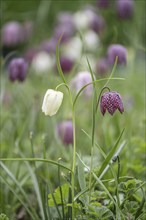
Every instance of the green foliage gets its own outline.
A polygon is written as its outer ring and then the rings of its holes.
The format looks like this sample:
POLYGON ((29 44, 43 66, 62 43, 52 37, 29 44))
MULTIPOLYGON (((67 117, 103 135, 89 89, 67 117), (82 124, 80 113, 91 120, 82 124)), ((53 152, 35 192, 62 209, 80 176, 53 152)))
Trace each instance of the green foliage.
POLYGON ((69 185, 67 184, 63 184, 65 185, 60 186, 56 189, 55 190, 52 196, 51 192, 48 196, 48 205, 51 206, 55 206, 55 203, 56 202, 57 205, 61 205, 62 204, 62 200, 63 197, 63 204, 67 206, 68 202, 69 189, 69 185), (60 189, 61 187, 62 194, 62 198, 61 197, 60 193, 60 189), (53 201, 55 200, 55 202, 53 201))
MULTIPOLYGON (((75 219, 120 220, 146 220, 146 200, 144 192, 145 186, 145 151, 146 147, 145 138, 145 114, 144 110, 145 96, 145 52, 144 22, 144 1, 135 1, 135 17, 127 21, 122 21, 117 19, 114 5, 115 1, 112 1, 112 7, 105 10, 96 10, 103 15, 107 25, 104 34, 100 36, 100 45, 92 55, 97 60, 101 55, 106 57, 107 47, 113 43, 122 43, 127 46, 128 60, 126 67, 114 66, 105 77, 97 75, 92 70, 92 65, 89 58, 91 54, 85 54, 87 59, 87 68, 78 60, 72 73, 64 75, 60 63, 60 55, 62 49, 58 42, 56 53, 56 63, 59 74, 54 69, 39 76, 30 68, 25 82, 21 83, 8 81, 7 69, 2 68, 1 79, 1 95, 0 102, 1 106, 0 135, 1 142, 0 159, 1 170, 0 183, 0 220, 10 220, 7 216, 11 216, 11 220, 16 220, 20 211, 24 210, 24 218, 28 220, 53 220, 70 220, 72 215, 73 203, 74 202, 75 219), (100 109, 96 112, 98 95, 106 84, 113 90, 118 91, 122 94, 125 111, 121 116, 117 111, 112 117, 108 114, 103 117, 100 113, 100 109), (59 87, 64 94, 63 104, 58 114, 52 118, 47 118, 40 112, 44 93, 49 87, 53 89, 59 87), (72 113, 71 104, 76 113, 76 152, 73 151, 72 146, 65 146, 56 134, 56 126, 58 122, 71 118, 72 113), (82 91, 90 84, 84 86, 76 95, 70 88, 71 79, 75 76, 78 70, 91 71, 94 93, 92 98, 83 97, 82 91), (71 168, 73 153, 77 154, 77 161, 74 162, 75 168, 73 173, 71 168), (74 177, 74 189, 71 184, 72 177, 74 177), (72 196, 72 190, 74 190, 75 197, 72 196), (119 157, 120 161, 113 159, 119 157)), ((17 50, 22 56, 28 47, 32 47, 39 42, 39 47, 42 40, 50 38, 55 22, 55 18, 60 11, 67 9, 73 11, 80 10, 79 5, 84 7, 85 2, 80 0, 77 5, 77 1, 16 1, 3 1, 2 6, 3 14, 2 25, 7 21, 16 20, 23 22, 31 20, 35 23, 35 33, 27 44, 17 50)), ((6 60, 1 57, 2 65, 6 60)), ((94 7, 96 2, 86 1, 92 3, 94 7)), ((84 39, 84 30, 81 34, 84 39)))
POLYGON ((0 216, 0 220, 9 220, 9 219, 5 214, 1 213, 0 216))

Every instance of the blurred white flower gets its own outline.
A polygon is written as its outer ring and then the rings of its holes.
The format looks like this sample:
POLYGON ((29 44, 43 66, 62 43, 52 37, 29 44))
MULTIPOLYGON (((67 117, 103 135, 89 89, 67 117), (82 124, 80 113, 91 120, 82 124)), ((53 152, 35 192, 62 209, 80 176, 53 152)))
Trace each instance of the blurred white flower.
POLYGON ((42 51, 44 52, 38 52, 40 53, 36 54, 32 61, 32 68, 38 75, 42 75, 40 74, 50 71, 53 67, 55 63, 55 58, 46 52, 42 51))
POLYGON ((76 60, 80 59, 82 52, 82 42, 80 38, 76 36, 76 37, 71 38, 65 45, 63 51, 64 56, 65 56, 71 59, 72 60, 76 61, 76 60))
POLYGON ((91 18, 89 15, 88 17, 86 11, 79 11, 75 13, 73 17, 73 21, 75 26, 78 30, 88 29, 90 24, 91 18))
POLYGON ((99 45, 99 37, 98 36, 94 31, 90 30, 86 32, 85 31, 84 38, 85 49, 89 51, 93 51, 97 50, 97 48, 99 45))
POLYGON ((43 111, 45 115, 47 115, 51 116, 56 114, 61 105, 63 98, 63 93, 59 91, 51 90, 53 89, 48 89, 46 92, 46 93, 43 100, 42 109, 42 113, 43 111))

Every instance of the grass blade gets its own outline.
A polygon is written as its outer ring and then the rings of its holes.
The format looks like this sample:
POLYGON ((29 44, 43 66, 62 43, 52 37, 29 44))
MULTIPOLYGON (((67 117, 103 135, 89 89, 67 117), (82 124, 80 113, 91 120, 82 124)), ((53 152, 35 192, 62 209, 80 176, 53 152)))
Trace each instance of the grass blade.
POLYGON ((114 155, 118 146, 120 140, 123 134, 124 130, 125 129, 123 129, 117 141, 114 146, 109 153, 103 163, 98 173, 98 176, 102 175, 102 173, 110 162, 110 161, 114 155))

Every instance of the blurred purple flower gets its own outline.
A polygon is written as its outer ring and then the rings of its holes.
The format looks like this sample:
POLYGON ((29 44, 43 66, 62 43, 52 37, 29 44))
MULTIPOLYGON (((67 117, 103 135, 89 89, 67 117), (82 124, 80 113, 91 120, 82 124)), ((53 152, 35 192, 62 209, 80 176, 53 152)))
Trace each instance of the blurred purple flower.
POLYGON ((108 62, 106 58, 101 58, 103 59, 99 59, 96 65, 96 70, 97 74, 102 75, 100 76, 107 74, 109 67, 109 66, 108 62))
POLYGON ((60 64, 63 72, 66 73, 70 72, 72 68, 74 63, 72 59, 64 56, 60 58, 60 64))
POLYGON ((9 47, 13 47, 18 45, 24 42, 25 38, 23 37, 25 36, 24 33, 24 29, 22 25, 19 22, 15 21, 11 21, 13 22, 9 22, 4 25, 2 29, 2 44, 5 46, 9 47))
POLYGON ((132 0, 117 0, 117 13, 120 18, 125 19, 132 17, 134 9, 134 1, 132 0))
POLYGON ((63 43, 67 42, 73 35, 74 33, 74 29, 69 25, 59 25, 55 28, 54 33, 54 37, 56 38, 57 42, 62 35, 61 42, 63 43))
MULTIPOLYGON (((80 89, 87 84, 92 82, 91 74, 88 72, 80 72, 75 76, 76 77, 72 79, 71 83, 71 87, 77 91, 75 92, 79 92, 80 89)), ((91 96, 93 89, 93 85, 91 84, 92 85, 88 85, 83 91, 84 95, 88 97, 91 96)))
POLYGON ((97 0, 97 6, 100 8, 108 8, 110 1, 111 0, 97 0))
POLYGON ((125 47, 119 44, 115 44, 111 45, 108 49, 107 55, 108 57, 108 61, 110 65, 113 65, 115 63, 116 57, 117 55, 118 59, 117 63, 120 64, 126 64, 127 62, 127 56, 126 58, 127 54, 127 51, 125 47))
POLYGON ((92 30, 93 30, 97 33, 99 33, 103 30, 105 26, 105 22, 102 16, 95 14, 91 22, 91 26, 92 30))
POLYGON ((41 47, 41 49, 49 53, 55 53, 57 44, 58 43, 57 39, 54 38, 56 37, 50 39, 48 40, 44 40, 46 41, 42 42, 41 47))
POLYGON ((25 59, 28 63, 31 63, 33 59, 39 51, 39 49, 37 48, 29 48, 25 53, 24 55, 25 59))
POLYGON ((8 66, 9 78, 12 81, 18 80, 19 81, 24 81, 25 77, 26 79, 27 68, 28 70, 28 65, 24 59, 22 58, 15 58, 11 60, 8 66))
POLYGON ((73 143, 73 125, 71 120, 65 120, 67 121, 63 121, 58 124, 57 123, 56 129, 58 137, 59 137, 63 144, 68 145, 73 143))
POLYGON ((108 110, 108 112, 112 115, 113 115, 117 108, 122 114, 124 112, 124 108, 123 106, 122 99, 119 93, 112 91, 113 92, 108 92, 104 93, 101 97, 100 104, 100 109, 103 115, 105 114, 106 110, 108 110))
POLYGON ((57 21, 59 25, 66 25, 71 27, 74 28, 73 17, 73 15, 69 12, 62 12, 60 13, 59 13, 57 17, 57 21))

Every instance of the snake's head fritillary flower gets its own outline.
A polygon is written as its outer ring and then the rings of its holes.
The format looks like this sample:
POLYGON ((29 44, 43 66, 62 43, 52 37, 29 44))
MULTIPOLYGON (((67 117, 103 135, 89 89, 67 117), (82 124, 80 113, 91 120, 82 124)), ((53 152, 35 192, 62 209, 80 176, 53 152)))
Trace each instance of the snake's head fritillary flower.
POLYGON ((18 80, 19 81, 24 81, 25 77, 26 79, 27 68, 28 70, 28 65, 24 58, 15 58, 11 60, 8 66, 9 78, 12 81, 18 80))
POLYGON ((66 120, 64 121, 63 121, 57 124, 56 131, 58 136, 62 142, 63 144, 68 145, 73 143, 73 125, 71 120, 66 120))
POLYGON ((45 115, 47 115, 52 116, 56 114, 60 107, 63 99, 63 93, 59 91, 51 90, 53 89, 48 89, 46 92, 46 93, 43 100, 42 109, 42 113, 43 111, 45 115))
POLYGON ((119 18, 124 19, 128 19, 128 18, 132 17, 134 9, 134 1, 132 0, 118 0, 117 3, 117 13, 119 18))
POLYGON ((107 56, 108 61, 110 65, 114 65, 116 58, 117 56, 118 58, 117 64, 118 62, 118 64, 122 64, 126 65, 127 59, 127 51, 125 47, 119 44, 115 44, 111 45, 108 49, 107 56))
POLYGON ((124 109, 122 99, 119 93, 118 93, 114 91, 110 92, 108 92, 104 93, 101 97, 100 104, 100 109, 103 115, 105 114, 106 110, 107 110, 112 116, 117 109, 121 112, 119 113, 123 113, 124 111, 124 109))

